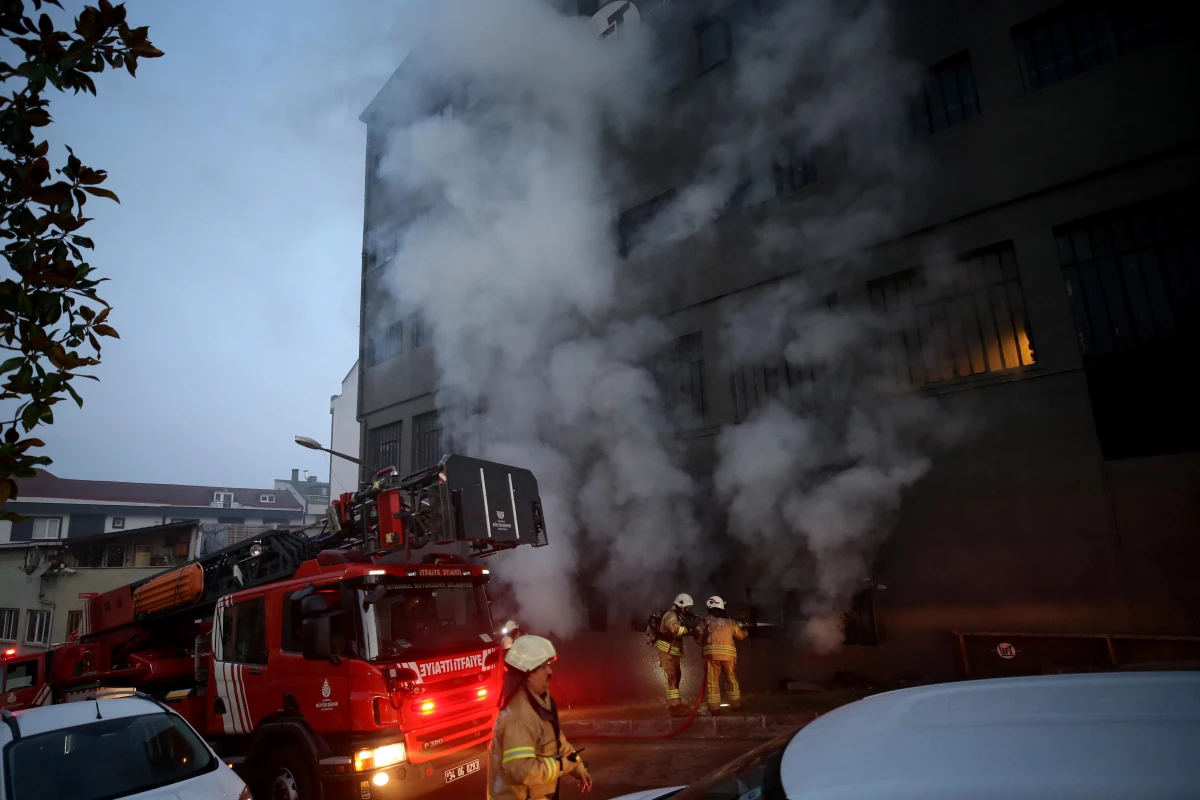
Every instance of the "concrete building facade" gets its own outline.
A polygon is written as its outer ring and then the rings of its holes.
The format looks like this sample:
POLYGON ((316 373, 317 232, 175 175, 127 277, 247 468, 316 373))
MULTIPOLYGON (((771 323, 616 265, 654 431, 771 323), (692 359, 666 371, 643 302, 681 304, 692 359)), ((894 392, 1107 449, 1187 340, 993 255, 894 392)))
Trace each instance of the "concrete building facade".
MULTIPOLYGON (((361 428, 358 417, 359 362, 356 362, 342 381, 340 393, 331 397, 330 405, 331 423, 330 449, 358 458, 360 452, 361 428)), ((353 463, 336 457, 331 457, 330 476, 330 493, 335 498, 342 494, 356 491, 359 487, 359 467, 353 463)))
MULTIPOLYGON (((752 690, 787 677, 821 677, 843 669, 872 676, 1002 674, 1200 655, 1200 587, 1192 567, 1200 556, 1200 395, 1192 379, 1200 343, 1200 123, 1188 98, 1200 89, 1196 8, 1186 3, 937 0, 894 4, 897 49, 926 70, 925 89, 912 99, 908 153, 925 164, 896 230, 867 245, 870 272, 833 288, 837 303, 882 308, 901 300, 917 310, 910 326, 895 331, 896 370, 915 390, 978 422, 970 438, 939 454, 928 473, 907 493, 896 526, 872 565, 872 584, 855 599, 844 648, 824 657, 789 639, 763 640, 743 667, 752 690), (931 288, 921 282, 922 261, 932 245, 951 254, 953 281, 931 288)), ((803 251, 730 270, 765 217, 786 228, 833 204, 853 153, 831 147, 806 154, 803 166, 788 165, 787 180, 754 209, 726 215, 701 237, 628 262, 631 274, 673 263, 677 282, 654 308, 678 336, 676 352, 693 376, 684 392, 695 398, 701 422, 687 433, 691 466, 701 475, 713 468, 715 435, 722 427, 739 424, 782 385, 820 382, 790 373, 785 362, 730 365, 721 348, 720 326, 730 309, 751 294, 822 268, 803 251)), ((434 355, 426 346, 381 351, 364 337, 359 403, 365 459, 394 459, 404 471, 423 465, 436 424, 434 355)), ((753 15, 765 2, 667 4, 685 56, 681 83, 662 102, 682 104, 730 79, 739 44, 725 20, 753 15), (727 31, 714 55, 709 41, 713 25, 727 31)), ((625 229, 692 176, 698 165, 678 142, 648 136, 645 151, 630 155, 630 173, 640 176, 622 202, 625 229)), ((716 588, 765 618, 789 621, 798 587, 762 585, 747 566, 716 588)), ((382 212, 373 205, 373 169, 387 132, 368 109, 367 234, 382 212)), ((371 301, 388 258, 377 254, 364 258, 362 331, 378 330, 371 301)), ((638 683, 653 682, 652 655, 626 635, 625 650, 638 683)), ((420 319, 393 323, 414 346, 420 319)), ((646 3, 640 19, 653 26, 658 3, 646 3)), ((822 413, 829 406, 815 403, 801 412, 822 413)))

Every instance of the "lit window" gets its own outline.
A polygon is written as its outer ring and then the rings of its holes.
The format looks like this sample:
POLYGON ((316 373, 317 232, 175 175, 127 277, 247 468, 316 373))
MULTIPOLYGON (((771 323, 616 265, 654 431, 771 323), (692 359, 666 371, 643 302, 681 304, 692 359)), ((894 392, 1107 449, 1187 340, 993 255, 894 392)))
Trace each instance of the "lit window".
POLYGON ((1026 314, 1023 293, 1011 242, 965 256, 953 266, 952 281, 934 291, 915 269, 869 283, 872 306, 892 317, 896 325, 891 344, 895 354, 895 378, 916 387, 987 373, 1019 368, 1035 363, 1031 329, 1026 314))

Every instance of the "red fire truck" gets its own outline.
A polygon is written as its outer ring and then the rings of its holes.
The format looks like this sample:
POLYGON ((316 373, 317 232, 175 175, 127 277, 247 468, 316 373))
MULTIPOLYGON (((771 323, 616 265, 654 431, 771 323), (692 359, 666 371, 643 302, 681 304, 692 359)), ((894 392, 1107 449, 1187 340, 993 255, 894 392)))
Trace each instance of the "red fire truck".
POLYGON ((332 502, 326 530, 316 537, 282 529, 240 542, 175 569, 88 599, 78 639, 40 654, 8 659, 5 673, 29 676, 24 685, 0 696, 0 708, 11 710, 49 703, 91 699, 104 692, 138 690, 176 708, 246 780, 257 798, 410 798, 483 769, 502 679, 501 655, 485 592, 490 571, 469 559, 525 544, 544 546, 546 537, 536 480, 530 471, 453 455, 437 465, 400 481, 393 470, 382 471, 368 487, 332 502), (460 551, 421 554, 429 547, 460 551))

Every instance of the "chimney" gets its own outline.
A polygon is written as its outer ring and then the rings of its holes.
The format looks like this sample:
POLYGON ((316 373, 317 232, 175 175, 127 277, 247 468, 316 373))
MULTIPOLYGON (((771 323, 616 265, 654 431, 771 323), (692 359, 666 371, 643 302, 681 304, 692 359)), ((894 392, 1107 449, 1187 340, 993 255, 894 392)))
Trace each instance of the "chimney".
POLYGON ((307 479, 308 483, 316 483, 318 480, 317 476, 313 475, 312 476, 308 476, 307 479))
POLYGON ((309 481, 309 472, 308 470, 304 470, 304 477, 305 481, 309 481))
POLYGON ((299 482, 299 469, 291 469, 291 482, 299 482))

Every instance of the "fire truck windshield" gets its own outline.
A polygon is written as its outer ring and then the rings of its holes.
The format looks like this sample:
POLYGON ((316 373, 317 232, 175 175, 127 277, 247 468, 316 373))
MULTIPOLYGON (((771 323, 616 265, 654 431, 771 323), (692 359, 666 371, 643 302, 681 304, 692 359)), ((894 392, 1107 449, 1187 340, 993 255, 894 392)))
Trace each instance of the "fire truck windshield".
MULTIPOLYGON (((368 660, 410 659, 477 647, 491 640, 491 624, 483 586, 462 581, 430 583, 408 582, 389 586, 381 599, 369 604, 363 614, 363 629, 368 660)), ((359 590, 360 609, 371 593, 371 589, 359 590)))

